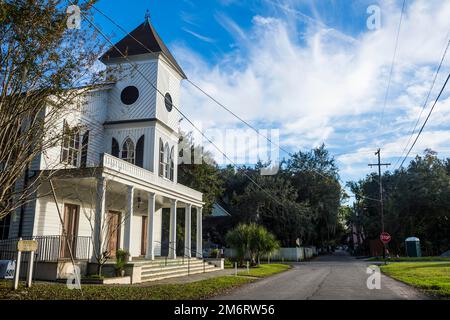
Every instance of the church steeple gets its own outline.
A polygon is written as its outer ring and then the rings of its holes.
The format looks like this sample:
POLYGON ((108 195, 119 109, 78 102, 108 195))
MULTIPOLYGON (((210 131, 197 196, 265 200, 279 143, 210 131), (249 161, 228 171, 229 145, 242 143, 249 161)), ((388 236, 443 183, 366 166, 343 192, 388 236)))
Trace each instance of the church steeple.
POLYGON ((150 24, 150 13, 148 9, 147 8, 146 13, 144 18, 144 22, 150 24))
POLYGON ((138 55, 152 55, 155 53, 159 53, 165 56, 165 57, 176 71, 180 74, 183 79, 187 78, 185 74, 152 25, 150 19, 150 14, 148 10, 145 15, 145 21, 122 39, 101 56, 100 61, 106 64, 111 60, 123 59, 122 53, 130 57, 138 55))

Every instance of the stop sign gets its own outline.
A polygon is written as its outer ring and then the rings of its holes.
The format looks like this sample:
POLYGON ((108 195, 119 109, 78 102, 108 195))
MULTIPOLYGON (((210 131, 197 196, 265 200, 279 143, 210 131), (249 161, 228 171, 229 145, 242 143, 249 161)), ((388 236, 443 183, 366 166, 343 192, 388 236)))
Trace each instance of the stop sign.
POLYGON ((385 244, 389 243, 391 239, 391 237, 389 233, 385 232, 384 232, 380 234, 380 240, 385 244))

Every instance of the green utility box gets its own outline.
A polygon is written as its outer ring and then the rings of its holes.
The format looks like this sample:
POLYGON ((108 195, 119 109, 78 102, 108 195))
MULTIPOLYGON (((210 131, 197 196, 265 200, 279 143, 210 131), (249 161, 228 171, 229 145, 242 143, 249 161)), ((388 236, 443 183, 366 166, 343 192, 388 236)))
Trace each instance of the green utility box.
POLYGON ((421 254, 420 241, 418 238, 414 237, 409 237, 405 240, 406 254, 409 257, 421 257, 421 254))

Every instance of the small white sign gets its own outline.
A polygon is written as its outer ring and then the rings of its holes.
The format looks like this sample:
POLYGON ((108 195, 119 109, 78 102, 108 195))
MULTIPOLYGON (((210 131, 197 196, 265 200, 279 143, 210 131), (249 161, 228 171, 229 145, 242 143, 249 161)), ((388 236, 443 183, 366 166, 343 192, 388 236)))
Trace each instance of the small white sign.
POLYGON ((14 278, 15 266, 15 261, 13 260, 0 260, 0 279, 12 279, 14 278))

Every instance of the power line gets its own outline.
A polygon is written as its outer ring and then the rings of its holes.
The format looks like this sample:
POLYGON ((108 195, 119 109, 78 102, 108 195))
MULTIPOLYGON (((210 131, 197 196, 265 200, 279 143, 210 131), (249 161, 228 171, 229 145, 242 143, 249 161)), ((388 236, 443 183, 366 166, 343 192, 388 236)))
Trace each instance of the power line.
POLYGON ((383 107, 380 119, 379 126, 380 128, 381 126, 383 121, 384 115, 385 110, 389 94, 391 83, 393 71, 397 54, 399 40, 399 36, 403 19, 404 10, 405 8, 406 0, 403 0, 399 24, 398 27, 396 36, 394 52, 391 64, 390 71, 388 79, 388 83, 385 95, 383 107))
POLYGON ((422 126, 408 152, 401 163, 400 167, 398 168, 401 168, 408 157, 412 149, 415 145, 422 132, 432 113, 444 90, 450 78, 450 73, 449 73, 444 84, 441 89, 435 101, 426 118, 422 126))
MULTIPOLYGON (((82 13, 81 12, 82 17, 87 20, 89 24, 95 28, 105 39, 119 53, 129 63, 156 91, 159 94, 164 98, 165 96, 137 67, 135 63, 134 63, 114 44, 112 42, 99 28, 82 13)), ((238 165, 232 160, 209 138, 175 105, 172 102, 172 107, 180 113, 180 115, 188 121, 196 131, 197 131, 220 153, 229 161, 233 164, 234 167, 238 168, 238 165)), ((283 207, 284 204, 269 193, 252 178, 246 173, 242 172, 244 176, 248 179, 267 195, 269 197, 283 207)))
MULTIPOLYGON (((234 112, 228 107, 223 103, 219 101, 210 94, 203 89, 193 81, 187 78, 186 81, 212 101, 232 115, 234 117, 243 123, 251 129, 256 132, 256 134, 265 139, 271 144, 287 154, 291 157, 294 155, 291 152, 284 148, 282 146, 275 142, 267 136, 263 134, 254 126, 234 112)), ((150 53, 157 57, 157 53, 153 51, 131 34, 127 31, 110 17, 99 9, 92 5, 93 10, 94 9, 108 20, 128 36, 138 43, 139 45, 150 53)), ((319 171, 312 167, 312 170, 322 177, 327 179, 328 177, 319 171)))
MULTIPOLYGON (((184 79, 194 87, 211 100, 218 105, 224 109, 236 118, 263 137, 271 143, 289 155, 292 156, 290 152, 274 142, 268 137, 260 133, 259 130, 234 112, 207 92, 194 82, 188 78, 184 79)), ((108 20, 128 36, 138 43, 139 45, 157 58, 157 54, 149 48, 138 39, 131 34, 127 31, 110 17, 99 9, 92 5, 93 10, 94 9, 108 20)))
POLYGON ((450 45, 450 39, 447 43, 447 44, 439 64, 435 72, 434 78, 432 82, 432 83, 420 112, 419 116, 416 121, 413 129, 412 130, 408 140, 401 154, 394 165, 394 169, 396 167, 406 150, 416 130, 417 126, 426 107, 433 89, 444 60, 446 56, 448 49, 450 45))
MULTIPOLYGON (((228 107, 223 103, 219 101, 211 95, 190 79, 186 79, 186 81, 215 103, 257 133, 261 137, 267 140, 268 142, 287 154, 291 157, 294 155, 291 152, 281 146, 265 135, 259 132, 259 130, 234 112, 228 107)), ((93 10, 94 9, 103 16, 124 33, 135 41, 143 48, 156 57, 157 57, 157 54, 140 41, 121 26, 110 17, 101 10, 96 7, 97 6, 92 5, 93 10)), ((309 168, 314 172, 320 176, 326 179, 330 178, 314 168, 309 168)), ((204 135, 184 114, 177 110, 178 112, 190 122, 192 126, 204 136, 204 135)), ((342 183, 344 187, 347 184, 339 177, 337 177, 338 182, 342 183)), ((110 43, 115 47, 110 40, 106 38, 106 36, 102 34, 107 40, 110 43)), ((360 194, 354 194, 364 198, 368 198, 360 194)), ((218 152, 223 154, 222 150, 218 152)), ((218 148, 212 143, 216 149, 218 148)), ((163 93, 159 92, 161 95, 163 93)), ((226 159, 228 157, 225 155, 226 159)), ((122 53, 118 50, 122 55, 122 53)), ((206 140, 210 141, 209 139, 206 140)))

